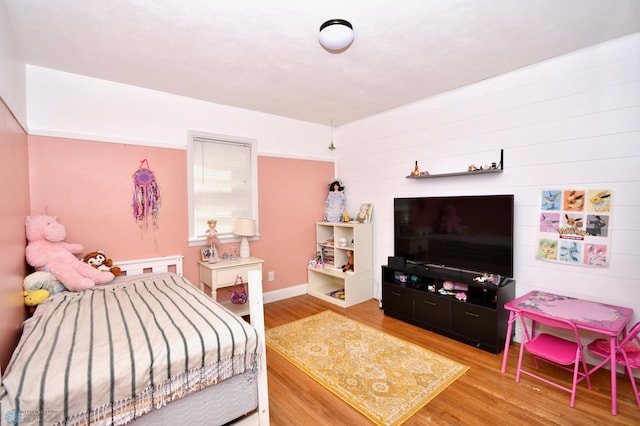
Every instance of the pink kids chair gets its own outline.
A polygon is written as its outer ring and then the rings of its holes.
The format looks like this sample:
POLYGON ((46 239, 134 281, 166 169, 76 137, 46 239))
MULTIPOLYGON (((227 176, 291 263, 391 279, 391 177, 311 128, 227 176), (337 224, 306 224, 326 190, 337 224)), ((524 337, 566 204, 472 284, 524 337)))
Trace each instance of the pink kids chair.
MULTIPOLYGON (((640 368, 640 322, 638 322, 628 331, 626 337, 618 341, 616 356, 616 362, 625 367, 625 372, 630 378, 635 398, 640 409, 640 396, 632 370, 640 368)), ((611 356, 609 339, 596 339, 587 346, 588 350, 596 355, 605 358, 602 362, 597 365, 589 372, 590 374, 602 366, 610 363, 611 356)))
POLYGON ((584 349, 580 339, 578 331, 574 323, 564 319, 553 317, 538 312, 527 310, 521 310, 520 315, 523 325, 523 329, 516 378, 516 382, 519 382, 521 373, 525 374, 567 392, 571 394, 570 406, 574 408, 577 384, 586 378, 588 388, 591 389, 587 367, 584 355, 584 349), (523 356, 525 351, 531 354, 534 358, 536 369, 539 369, 538 358, 573 373, 572 387, 568 388, 558 383, 554 382, 531 371, 526 371, 522 365, 523 356), (571 331, 574 340, 569 340, 555 335, 544 333, 536 334, 536 326, 540 324, 552 328, 571 331), (526 318, 531 321, 530 331, 527 325, 526 318), (579 370, 582 363, 583 372, 579 370))

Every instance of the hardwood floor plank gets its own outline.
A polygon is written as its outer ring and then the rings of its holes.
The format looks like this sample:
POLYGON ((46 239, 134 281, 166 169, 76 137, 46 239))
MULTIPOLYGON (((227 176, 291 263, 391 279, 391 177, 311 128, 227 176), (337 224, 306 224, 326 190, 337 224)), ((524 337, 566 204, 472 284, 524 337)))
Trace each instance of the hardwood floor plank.
MULTIPOLYGON (((515 383, 515 367, 517 363, 518 345, 514 344, 509 353, 507 373, 501 374, 502 353, 495 355, 384 315, 377 302, 373 300, 345 309, 307 295, 304 295, 264 305, 266 329, 271 328, 327 310, 331 310, 469 366, 469 371, 432 400, 403 425, 410 426, 431 424, 440 425, 494 424, 515 425, 629 425, 640 424, 640 409, 636 403, 629 379, 625 376, 618 374, 618 416, 611 415, 610 386, 609 371, 601 369, 591 376, 592 390, 588 390, 585 383, 579 383, 575 407, 569 408, 570 394, 528 377, 521 377, 520 383, 515 383)), ((270 410, 270 417, 272 426, 309 425, 367 425, 371 422, 358 412, 272 350, 267 349, 270 410)), ((570 373, 541 362, 541 371, 558 381, 562 377, 565 385, 571 384, 570 373)), ((527 365, 531 368, 534 364, 527 358, 527 365)))

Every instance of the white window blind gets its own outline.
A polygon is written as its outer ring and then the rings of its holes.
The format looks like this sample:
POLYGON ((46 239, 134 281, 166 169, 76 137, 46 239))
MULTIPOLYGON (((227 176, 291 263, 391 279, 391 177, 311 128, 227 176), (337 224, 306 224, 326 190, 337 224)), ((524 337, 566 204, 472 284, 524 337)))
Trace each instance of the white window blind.
POLYGON ((207 220, 216 218, 218 235, 222 239, 233 237, 232 231, 236 218, 252 218, 257 221, 257 190, 255 141, 212 136, 191 135, 189 147, 190 199, 190 242, 204 240, 205 231, 208 229, 207 220))

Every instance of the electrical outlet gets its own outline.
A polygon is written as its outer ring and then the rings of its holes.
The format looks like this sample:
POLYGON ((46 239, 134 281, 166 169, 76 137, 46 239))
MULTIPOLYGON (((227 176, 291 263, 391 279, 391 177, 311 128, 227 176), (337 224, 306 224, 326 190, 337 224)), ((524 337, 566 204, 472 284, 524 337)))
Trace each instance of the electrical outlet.
POLYGON ((268 281, 273 281, 275 279, 275 275, 274 271, 270 271, 268 274, 268 281))

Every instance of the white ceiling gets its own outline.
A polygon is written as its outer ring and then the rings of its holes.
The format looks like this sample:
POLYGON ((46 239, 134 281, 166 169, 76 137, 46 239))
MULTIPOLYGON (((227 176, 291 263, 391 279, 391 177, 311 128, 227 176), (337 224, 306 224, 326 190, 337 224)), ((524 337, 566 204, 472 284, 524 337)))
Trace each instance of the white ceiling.
POLYGON ((312 122, 339 125, 614 38, 640 31, 640 0, 234 0, 1 0, 5 6, 26 63, 312 122), (355 40, 347 50, 338 54, 326 52, 318 43, 319 25, 331 18, 347 18, 354 26, 355 40))

